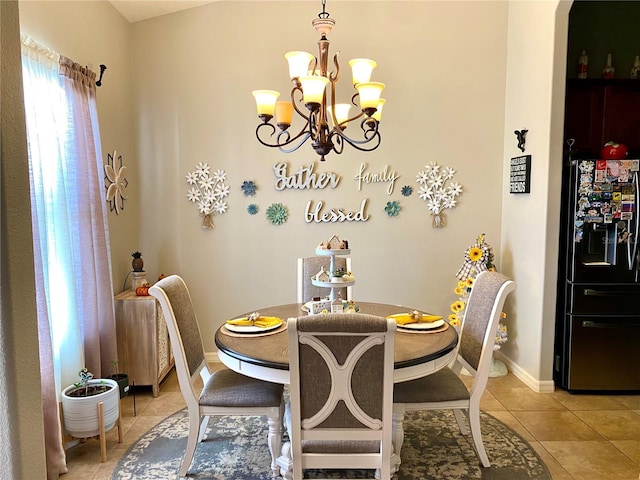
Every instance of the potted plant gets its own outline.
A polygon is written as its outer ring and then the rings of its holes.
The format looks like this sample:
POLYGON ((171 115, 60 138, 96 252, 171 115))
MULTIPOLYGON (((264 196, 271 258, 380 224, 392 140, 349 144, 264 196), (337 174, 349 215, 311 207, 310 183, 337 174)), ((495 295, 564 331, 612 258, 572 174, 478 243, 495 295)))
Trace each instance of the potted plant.
POLYGON ((104 431, 108 431, 115 425, 119 418, 119 391, 117 381, 110 379, 93 379, 93 374, 84 368, 78 372, 80 380, 74 384, 64 389, 62 393, 62 410, 65 431, 75 438, 88 438, 101 434, 99 418, 99 410, 103 410, 104 431), (102 407, 98 404, 102 403, 102 407))
POLYGON ((128 393, 129 389, 129 384, 128 375, 124 373, 118 373, 118 360, 111 361, 113 369, 115 373, 107 377, 108 378, 116 381, 118 385, 120 394, 120 398, 122 398, 128 393))

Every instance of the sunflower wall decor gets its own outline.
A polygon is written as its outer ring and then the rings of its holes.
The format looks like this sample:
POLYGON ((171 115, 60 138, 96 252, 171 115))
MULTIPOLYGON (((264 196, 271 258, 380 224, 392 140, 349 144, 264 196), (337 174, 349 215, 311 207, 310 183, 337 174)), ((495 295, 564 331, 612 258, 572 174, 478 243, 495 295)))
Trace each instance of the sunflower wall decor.
POLYGON ((202 228, 207 229, 214 229, 214 225, 213 218, 214 214, 224 214, 228 207, 226 199, 230 192, 230 187, 224 183, 227 179, 227 175, 223 170, 219 170, 212 172, 210 166, 206 163, 199 162, 194 171, 187 173, 186 178, 187 183, 190 187, 187 192, 187 199, 192 203, 197 204, 198 211, 203 218, 202 224, 202 228))
MULTIPOLYGON (((486 270, 497 271, 494 262, 494 256, 492 247, 485 242, 485 233, 478 235, 475 243, 465 251, 464 262, 456 274, 458 281, 454 291, 458 298, 450 307, 452 312, 449 316, 449 323, 456 328, 460 327, 464 319, 464 314, 467 302, 477 275, 486 270)), ((508 339, 508 334, 506 325, 499 323, 496 335, 496 342, 493 350, 499 349, 508 339)), ((501 316, 502 320, 506 318, 506 314, 502 311, 501 316)))
POLYGON ((126 200, 126 194, 125 190, 128 185, 127 179, 125 178, 126 168, 123 164, 123 160, 122 155, 117 155, 116 149, 111 153, 107 153, 107 164, 104 165, 105 177, 106 200, 110 205, 110 211, 114 211, 117 214, 124 209, 124 200, 126 200), (116 167, 115 163, 116 157, 120 166, 116 167))
POLYGON ((446 217, 443 210, 454 208, 457 202, 457 198, 462 192, 462 186, 456 182, 451 181, 456 172, 453 168, 449 167, 443 168, 435 162, 431 162, 430 164, 425 166, 425 170, 418 172, 416 180, 420 187, 418 192, 419 198, 427 202, 430 211, 433 218, 432 225, 435 228, 440 228, 446 226, 446 217))

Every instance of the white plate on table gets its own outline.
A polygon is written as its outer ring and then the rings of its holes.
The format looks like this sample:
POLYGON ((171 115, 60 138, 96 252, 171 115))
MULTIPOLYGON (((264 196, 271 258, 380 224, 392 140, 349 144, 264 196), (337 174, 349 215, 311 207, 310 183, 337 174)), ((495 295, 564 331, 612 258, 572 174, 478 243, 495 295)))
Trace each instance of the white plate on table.
POLYGON ((444 325, 445 323, 444 319, 440 319, 432 322, 422 322, 407 324, 403 325, 397 324, 397 329, 418 330, 428 330, 438 328, 444 325))
POLYGON ((272 326, 266 327, 248 326, 232 325, 234 324, 225 323, 225 326, 229 331, 237 333, 262 333, 270 331, 278 328, 284 323, 281 321, 277 324, 272 326))

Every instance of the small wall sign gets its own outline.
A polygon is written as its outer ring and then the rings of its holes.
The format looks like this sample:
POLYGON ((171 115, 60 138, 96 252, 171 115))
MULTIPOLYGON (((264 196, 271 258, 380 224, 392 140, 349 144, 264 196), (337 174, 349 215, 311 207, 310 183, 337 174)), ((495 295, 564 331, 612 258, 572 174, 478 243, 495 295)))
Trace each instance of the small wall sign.
POLYGON ((531 165, 531 155, 526 155, 510 159, 510 193, 530 193, 531 165))
POLYGON ((396 180, 401 176, 395 171, 391 171, 389 165, 385 165, 383 169, 379 172, 366 172, 368 165, 365 163, 361 163, 358 174, 354 177, 358 182, 358 190, 361 191, 363 183, 367 184, 374 183, 388 183, 387 194, 391 195, 393 192, 396 180))

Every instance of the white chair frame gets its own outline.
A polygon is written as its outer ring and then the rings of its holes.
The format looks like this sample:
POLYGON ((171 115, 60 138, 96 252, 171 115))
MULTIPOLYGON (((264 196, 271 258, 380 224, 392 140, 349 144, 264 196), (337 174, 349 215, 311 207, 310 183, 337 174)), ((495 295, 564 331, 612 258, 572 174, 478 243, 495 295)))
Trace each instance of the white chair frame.
MULTIPOLYGON (((174 310, 166 293, 161 284, 150 287, 149 293, 158 300, 162 308, 167 325, 174 356, 176 371, 181 391, 187 405, 189 421, 189 430, 186 450, 180 466, 179 478, 186 476, 194 455, 197 444, 203 440, 210 416, 266 416, 268 424, 268 437, 267 441, 272 460, 271 465, 272 477, 278 477, 279 469, 276 464, 276 458, 281 448, 283 431, 284 400, 277 406, 259 406, 249 407, 245 406, 231 407, 210 406, 200 405, 199 399, 200 392, 196 385, 198 374, 205 386, 212 375, 204 357, 204 348, 201 343, 203 359, 195 369, 193 374, 189 374, 189 366, 185 349, 178 327, 174 310)), ((174 281, 176 277, 186 287, 181 277, 174 276, 165 278, 166 281, 174 281)))
MULTIPOLYGON (((392 474, 391 470, 392 442, 391 434, 394 340, 396 327, 394 320, 386 319, 387 330, 382 332, 353 333, 336 331, 330 332, 309 332, 299 333, 297 329, 297 319, 293 318, 288 321, 291 378, 290 431, 291 442, 283 446, 283 453, 278 459, 282 477, 288 480, 302 480, 304 469, 338 469, 351 468, 376 470, 376 478, 390 479, 392 474), (356 402, 351 389, 351 377, 358 361, 372 346, 384 344, 383 402, 382 419, 374 419, 367 415, 356 402), (331 391, 325 404, 312 418, 301 419, 300 402, 300 371, 297 359, 299 355, 298 335, 300 343, 310 346, 322 357, 329 369, 331 377, 331 391), (314 453, 302 451, 302 441, 329 441, 338 439, 344 441, 370 441, 381 442, 378 452, 366 453, 343 452, 339 453, 314 453), (352 336, 365 337, 356 347, 351 350, 343 365, 339 364, 333 353, 323 342, 318 340, 317 336, 352 336), (355 418, 365 426, 364 428, 314 428, 329 417, 340 400, 344 402, 347 408, 355 418)), ((333 315, 324 315, 330 324, 333 315)), ((345 317, 350 314, 334 314, 345 317)))
MULTIPOLYGON (((465 416, 469 424, 476 452, 483 466, 490 467, 490 462, 486 453, 482 439, 479 413, 480 409, 480 401, 486 387, 491 366, 496 332, 504 304, 507 296, 516 289, 516 283, 495 272, 482 272, 476 279, 476 285, 483 275, 498 275, 503 278, 503 282, 496 295, 482 344, 482 348, 477 370, 460 354, 459 345, 455 360, 450 367, 455 374, 460 374, 463 367, 471 374, 474 379, 469 394, 469 398, 447 401, 416 403, 394 403, 393 412, 393 441, 395 454, 400 457, 404 436, 403 424, 405 413, 411 411, 452 409, 461 433, 465 436, 470 432, 465 423, 465 416)), ((467 319, 465 317, 460 336, 464 336, 464 330, 467 319)), ((474 293, 472 289, 467 305, 471 304, 474 293)))

